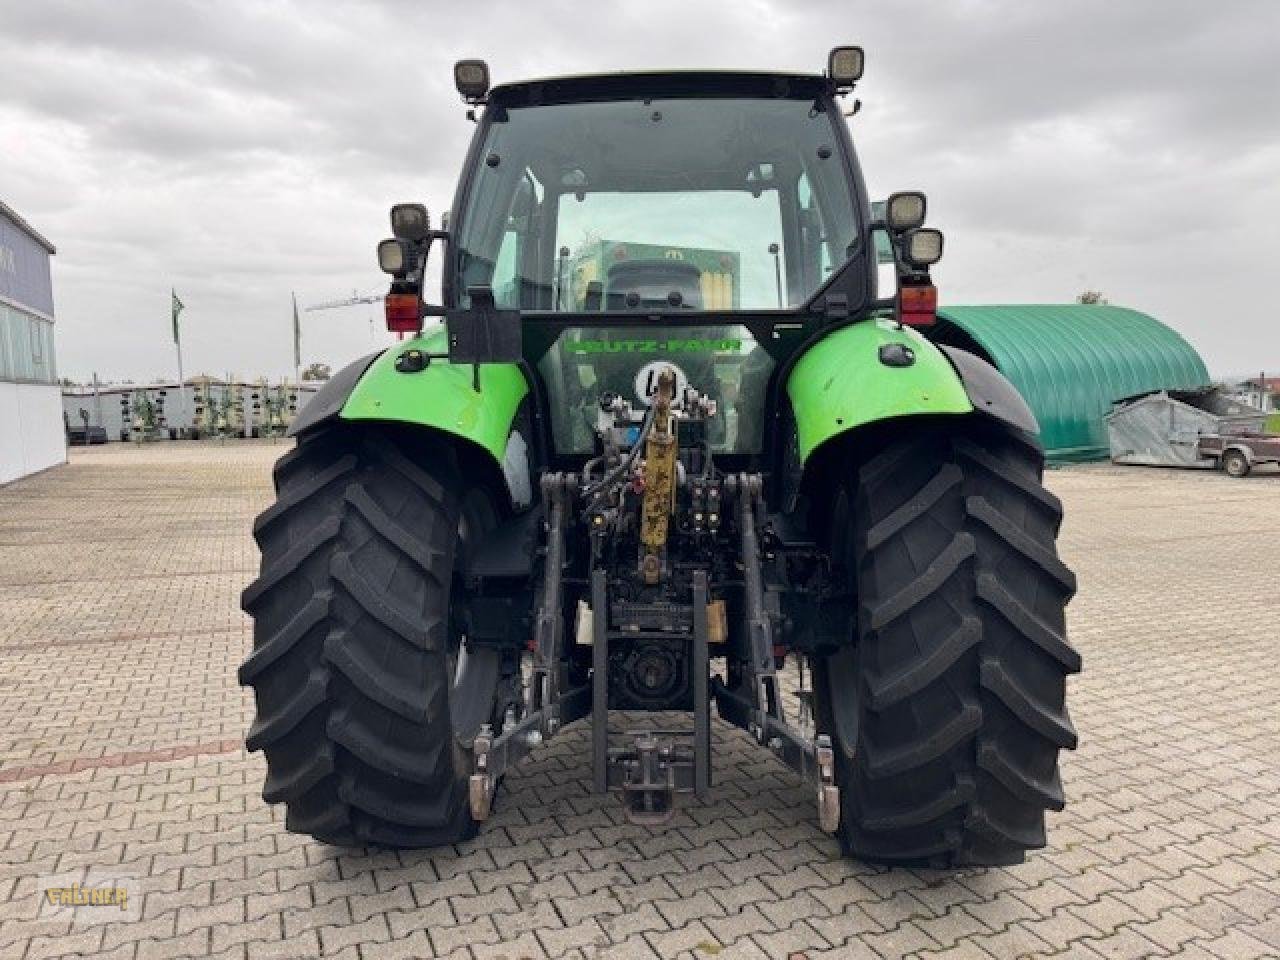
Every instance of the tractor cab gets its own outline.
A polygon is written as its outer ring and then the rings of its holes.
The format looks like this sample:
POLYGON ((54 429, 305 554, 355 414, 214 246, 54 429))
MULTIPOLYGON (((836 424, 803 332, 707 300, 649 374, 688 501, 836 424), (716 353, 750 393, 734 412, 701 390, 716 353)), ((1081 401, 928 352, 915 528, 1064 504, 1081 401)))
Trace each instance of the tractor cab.
POLYGON ((858 315, 874 298, 874 254, 868 256, 869 205, 836 95, 842 82, 831 76, 736 72, 668 72, 571 77, 487 87, 487 68, 464 61, 458 85, 467 101, 484 107, 450 216, 443 282, 445 309, 459 327, 471 321, 473 290, 519 331, 520 357, 542 380, 550 428, 549 445, 557 457, 582 458, 600 452, 596 426, 602 398, 620 396, 641 412, 650 404, 657 362, 672 367, 676 379, 715 401, 723 413, 708 433, 715 454, 758 459, 765 451, 764 410, 774 374, 833 302, 847 315, 858 315))

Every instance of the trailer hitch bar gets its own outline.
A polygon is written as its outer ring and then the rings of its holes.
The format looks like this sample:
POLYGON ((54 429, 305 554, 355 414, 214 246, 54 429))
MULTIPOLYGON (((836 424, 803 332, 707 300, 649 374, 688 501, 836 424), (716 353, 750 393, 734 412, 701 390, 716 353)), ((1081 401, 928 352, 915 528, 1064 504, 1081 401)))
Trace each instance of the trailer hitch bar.
MULTIPOLYGON (((760 736, 764 743, 779 759, 782 763, 806 780, 816 786, 820 825, 825 832, 834 832, 839 826, 840 798, 839 787, 835 784, 834 757, 830 736, 821 733, 810 739, 790 724, 766 713, 760 721, 760 736)), ((721 716, 735 717, 748 711, 752 705, 748 698, 726 687, 720 677, 711 680, 711 692, 721 716)))
POLYGON ((516 766, 544 740, 543 730, 552 716, 551 706, 556 708, 554 714, 562 723, 567 724, 586 717, 590 711, 591 692, 589 686, 583 685, 570 689, 554 704, 526 716, 517 722, 505 722, 501 733, 495 736, 492 724, 484 724, 472 743, 473 771, 469 779, 469 799, 473 820, 482 821, 488 817, 497 783, 508 770, 516 766))

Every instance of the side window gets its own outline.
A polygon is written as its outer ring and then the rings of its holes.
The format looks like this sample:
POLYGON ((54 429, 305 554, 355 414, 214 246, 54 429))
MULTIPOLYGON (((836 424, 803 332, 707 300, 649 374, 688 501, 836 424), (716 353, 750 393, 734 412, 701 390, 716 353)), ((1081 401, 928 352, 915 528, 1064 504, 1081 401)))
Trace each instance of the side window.
POLYGON ((492 282, 492 287, 496 304, 505 308, 518 308, 520 304, 518 275, 521 241, 520 234, 509 225, 503 236, 496 260, 492 282))
POLYGON ((807 271, 817 267, 817 276, 810 279, 819 284, 823 283, 834 267, 828 239, 824 234, 820 211, 815 201, 811 184, 807 173, 802 172, 797 182, 797 198, 799 203, 801 223, 803 258, 807 271))
POLYGON ((0 380, 14 379, 16 372, 10 358, 9 311, 4 305, 0 303, 0 380))
POLYGON ((523 293, 529 273, 537 274, 537 268, 530 257, 537 252, 528 248, 528 241, 535 231, 535 221, 539 214, 543 189, 530 170, 526 170, 514 192, 502 238, 495 261, 491 283, 496 304, 506 308, 528 307, 523 293))

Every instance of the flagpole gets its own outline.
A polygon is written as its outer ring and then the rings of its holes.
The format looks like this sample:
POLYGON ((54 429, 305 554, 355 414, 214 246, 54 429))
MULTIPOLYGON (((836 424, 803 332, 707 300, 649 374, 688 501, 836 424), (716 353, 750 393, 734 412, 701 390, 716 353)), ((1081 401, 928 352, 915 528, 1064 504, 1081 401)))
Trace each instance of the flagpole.
MULTIPOLYGON (((171 312, 177 359, 181 414, 182 421, 186 422, 190 420, 188 408, 180 338, 179 314, 184 307, 176 295, 176 291, 171 287, 171 312)), ((180 428, 179 435, 181 437, 181 429, 191 430, 189 427, 180 428)))
MULTIPOLYGON (((190 420, 188 413, 187 395, 183 367, 180 338, 177 343, 177 360, 182 416, 182 422, 187 425, 190 420)), ((182 430, 189 430, 189 426, 184 426, 182 430)), ((179 438, 183 437, 180 429, 179 438)))
POLYGON ((296 292, 292 292, 293 322, 293 340, 295 368, 295 388, 299 387, 301 382, 300 328, 296 292))

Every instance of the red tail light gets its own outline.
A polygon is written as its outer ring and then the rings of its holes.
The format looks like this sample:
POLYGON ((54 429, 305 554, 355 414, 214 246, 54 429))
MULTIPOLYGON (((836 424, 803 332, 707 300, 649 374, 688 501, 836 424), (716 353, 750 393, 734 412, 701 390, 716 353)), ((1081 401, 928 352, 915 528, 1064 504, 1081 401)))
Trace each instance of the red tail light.
POLYGON ((385 313, 387 329, 392 332, 403 333, 417 333, 421 328, 420 300, 416 294, 392 294, 385 296, 385 313))
POLYGON ((931 284, 900 287, 898 295, 898 318, 904 325, 925 326, 935 323, 938 298, 936 287, 931 284))

